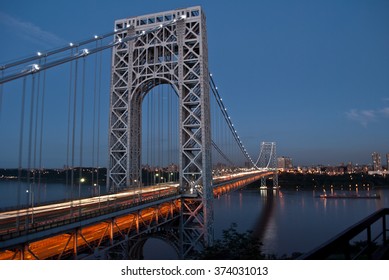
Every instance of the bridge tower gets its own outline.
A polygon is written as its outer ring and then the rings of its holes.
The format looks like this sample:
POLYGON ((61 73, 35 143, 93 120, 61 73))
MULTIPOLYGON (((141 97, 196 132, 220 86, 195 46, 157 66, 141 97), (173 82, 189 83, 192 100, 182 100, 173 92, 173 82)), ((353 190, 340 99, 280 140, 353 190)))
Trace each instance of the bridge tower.
MULTIPOLYGON (((273 171, 273 188, 278 188, 278 173, 277 166, 276 147, 276 143, 274 142, 262 142, 261 145, 260 151, 260 155, 258 160, 259 162, 259 166, 257 167, 267 169, 273 171)), ((261 180, 261 188, 266 188, 266 177, 262 177, 261 180)))
POLYGON ((112 57, 112 69, 110 109, 109 144, 109 167, 107 177, 107 188, 114 189, 141 185, 141 142, 142 134, 141 119, 142 101, 153 87, 163 84, 170 84, 177 93, 179 100, 179 172, 180 193, 189 195, 182 202, 182 209, 180 227, 181 254, 184 258, 190 251, 200 246, 211 244, 213 240, 213 207, 211 151, 209 86, 206 19, 200 6, 117 20, 114 29, 131 28, 116 35, 116 41, 138 34, 144 35, 134 40, 123 40, 123 43, 113 48, 112 57), (193 196, 193 191, 198 194, 193 196))

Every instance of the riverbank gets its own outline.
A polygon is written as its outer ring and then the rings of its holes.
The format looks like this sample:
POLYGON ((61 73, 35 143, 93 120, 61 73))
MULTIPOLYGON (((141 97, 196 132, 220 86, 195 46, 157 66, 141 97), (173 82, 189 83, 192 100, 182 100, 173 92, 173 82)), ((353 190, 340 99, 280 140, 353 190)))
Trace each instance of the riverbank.
MULTIPOLYGON (((388 188, 389 184, 389 176, 368 175, 363 173, 351 174, 338 175, 316 174, 311 174, 289 173, 285 172, 279 174, 278 179, 279 185, 282 189, 295 190, 308 190, 332 188, 335 189, 353 189, 358 188, 363 189, 388 188)), ((249 185, 247 188, 258 188, 258 182, 249 185)), ((267 186, 272 186, 272 179, 267 178, 267 186)))

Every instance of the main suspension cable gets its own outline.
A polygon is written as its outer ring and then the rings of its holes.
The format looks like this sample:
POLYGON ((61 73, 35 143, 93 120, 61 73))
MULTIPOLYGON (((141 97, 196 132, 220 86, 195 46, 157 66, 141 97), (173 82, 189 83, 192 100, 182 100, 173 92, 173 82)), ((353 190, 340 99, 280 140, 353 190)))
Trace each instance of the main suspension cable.
MULTIPOLYGON (((105 50, 110 49, 126 42, 138 39, 138 38, 161 29, 165 27, 176 23, 177 19, 171 21, 149 29, 143 31, 133 35, 118 39, 106 45, 91 49, 84 49, 72 56, 67 57, 55 60, 51 62, 41 65, 35 64, 29 65, 27 69, 25 69, 19 73, 14 74, 4 77, 0 80, 0 84, 1 84, 23 77, 40 71, 49 69, 89 55, 97 53, 105 50)), ((0 70, 3 70, 21 64, 39 59, 42 54, 28 58, 27 60, 23 60, 13 63, 0 66, 0 70)), ((62 48, 58 53, 71 49, 75 46, 76 50, 79 46, 74 44, 67 47, 62 48)), ((132 27, 130 26, 123 29, 116 30, 114 34, 122 33, 132 27)), ((98 40, 98 35, 94 38, 87 42, 89 43, 98 40)), ((181 16, 178 20, 182 20, 185 18, 181 16)))
POLYGON ((250 161, 254 168, 256 166, 251 157, 248 153, 235 129, 230 117, 227 112, 227 108, 225 107, 218 91, 218 90, 211 73, 210 76, 210 86, 211 90, 213 93, 217 103, 232 134, 241 151, 246 158, 250 161))

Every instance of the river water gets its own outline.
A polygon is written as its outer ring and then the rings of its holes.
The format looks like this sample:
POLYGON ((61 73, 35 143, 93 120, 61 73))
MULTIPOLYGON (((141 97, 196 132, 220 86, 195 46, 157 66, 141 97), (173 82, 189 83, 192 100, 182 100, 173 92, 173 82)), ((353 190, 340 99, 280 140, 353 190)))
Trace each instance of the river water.
MULTIPOLYGON (((232 222, 236 222, 240 231, 252 230, 263 242, 263 252, 267 254, 273 254, 279 257, 297 252, 308 252, 379 209, 389 206, 389 187, 369 191, 380 195, 380 199, 323 199, 318 197, 323 191, 319 191, 273 190, 243 190, 228 194, 215 201, 215 237, 221 237, 222 229, 232 222)), ((362 195, 364 192, 359 191, 362 195)))
MULTIPOLYGON (((223 230, 229 228, 234 222, 237 226, 238 231, 243 232, 250 230, 263 241, 263 253, 277 256, 290 255, 295 252, 306 252, 318 246, 331 238, 379 209, 389 206, 389 186, 377 189, 370 190, 370 194, 379 194, 381 199, 324 199, 317 197, 324 191, 303 190, 259 190, 259 188, 244 189, 224 195, 214 200, 214 222, 215 238, 221 238, 223 230)), ((0 181, 0 208, 6 208, 22 204, 42 202, 66 199, 71 196, 70 187, 63 184, 48 184, 34 189, 33 200, 30 192, 26 192, 28 187, 24 185, 19 185, 13 181, 0 181)), ((146 259, 165 259, 174 258, 173 249, 159 240, 151 240, 145 243, 144 255, 146 259), (156 246, 162 249, 155 250, 156 246)), ((73 189, 73 197, 78 198, 78 194, 84 197, 104 192, 105 187, 100 187, 82 186, 73 189)), ((360 190, 361 195, 367 192, 360 190)), ((332 191, 328 189, 327 193, 332 191)))

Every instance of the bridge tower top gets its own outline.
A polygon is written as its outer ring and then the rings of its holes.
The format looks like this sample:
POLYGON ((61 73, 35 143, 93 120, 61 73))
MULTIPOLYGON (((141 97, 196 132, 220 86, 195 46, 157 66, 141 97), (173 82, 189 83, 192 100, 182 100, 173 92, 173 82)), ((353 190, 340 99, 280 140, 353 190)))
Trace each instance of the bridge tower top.
POLYGON ((121 29, 132 25, 135 29, 143 29, 158 26, 162 24, 167 23, 184 18, 186 19, 202 17, 205 16, 202 10, 201 6, 193 6, 195 7, 184 8, 167 11, 145 15, 125 18, 123 19, 119 19, 115 21, 115 29, 121 29))

